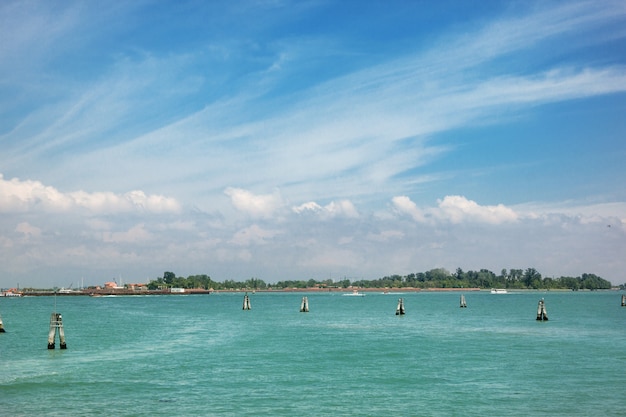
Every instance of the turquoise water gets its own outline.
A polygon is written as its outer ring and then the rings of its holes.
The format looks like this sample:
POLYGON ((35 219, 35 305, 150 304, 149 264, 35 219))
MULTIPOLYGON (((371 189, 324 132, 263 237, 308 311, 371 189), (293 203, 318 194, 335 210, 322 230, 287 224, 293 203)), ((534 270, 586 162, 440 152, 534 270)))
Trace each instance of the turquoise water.
POLYGON ((626 307, 620 307, 621 292, 568 293, 513 293, 505 295, 465 292, 468 309, 459 309, 459 293, 369 294, 364 297, 346 297, 339 294, 251 293, 252 311, 241 311, 243 294, 113 297, 56 297, 56 311, 62 313, 68 350, 47 350, 48 321, 55 305, 54 297, 25 297, 18 299, 0 299, 0 310, 7 333, 0 334, 0 416, 271 416, 508 416, 541 415, 560 416, 626 415, 626 307), (536 322, 537 301, 544 296, 550 322, 536 322), (405 298, 406 316, 394 316, 398 297, 405 298), (310 313, 298 312, 302 295, 309 296, 310 313))

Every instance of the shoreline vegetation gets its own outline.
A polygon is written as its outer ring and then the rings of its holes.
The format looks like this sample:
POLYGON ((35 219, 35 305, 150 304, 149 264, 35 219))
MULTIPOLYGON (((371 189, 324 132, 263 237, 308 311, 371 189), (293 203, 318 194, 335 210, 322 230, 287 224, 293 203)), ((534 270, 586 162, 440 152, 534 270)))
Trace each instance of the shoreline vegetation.
MULTIPOLYGON (((459 267, 453 274, 443 268, 438 268, 429 271, 404 275, 394 275, 372 280, 351 280, 346 278, 336 281, 329 279, 320 281, 312 279, 279 281, 273 285, 257 278, 251 278, 243 282, 228 280, 221 282, 214 281, 207 275, 194 275, 187 277, 177 277, 173 272, 165 271, 163 276, 144 284, 128 284, 121 286, 90 287, 78 289, 41 289, 27 288, 20 290, 10 289, 14 293, 26 296, 62 295, 74 296, 85 295, 93 296, 132 295, 172 295, 207 294, 225 292, 347 292, 352 291, 371 292, 470 291, 478 291, 499 288, 515 291, 582 291, 609 290, 612 286, 610 282, 594 274, 585 273, 577 277, 543 277, 535 268, 502 270, 499 275, 485 269, 477 271, 464 271, 459 267)), ((626 289, 621 284, 620 289, 626 289)))

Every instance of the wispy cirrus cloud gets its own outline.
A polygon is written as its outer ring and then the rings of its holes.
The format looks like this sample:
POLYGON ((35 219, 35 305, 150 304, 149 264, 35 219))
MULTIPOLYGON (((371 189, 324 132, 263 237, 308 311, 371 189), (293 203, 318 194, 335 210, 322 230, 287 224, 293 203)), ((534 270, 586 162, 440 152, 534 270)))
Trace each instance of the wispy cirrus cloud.
MULTIPOLYGON (((101 177, 97 161, 125 167, 120 173, 144 183, 148 180, 143 173, 161 157, 159 150, 166 151, 172 160, 182 164, 174 175, 151 171, 152 178, 180 194, 184 190, 174 184, 200 176, 212 179, 214 191, 236 183, 248 189, 255 182, 262 182, 281 189, 297 199, 305 199, 300 187, 305 185, 315 199, 335 199, 370 193, 372 184, 385 185, 393 194, 410 190, 411 182, 392 181, 396 176, 429 163, 452 149, 437 144, 430 140, 432 135, 487 120, 493 123, 510 112, 546 103, 626 91, 626 71, 619 65, 599 66, 572 62, 527 66, 525 71, 499 64, 498 60, 516 54, 522 57, 538 48, 549 48, 552 41, 577 35, 575 43, 569 40, 566 47, 571 49, 583 42, 593 42, 593 35, 582 41, 581 32, 597 33, 603 27, 617 24, 626 15, 619 3, 599 6, 591 1, 549 8, 539 8, 521 17, 505 18, 467 35, 453 35, 440 39, 432 49, 417 51, 353 72, 286 95, 276 95, 271 90, 280 86, 280 77, 266 85, 263 71, 251 75, 244 84, 233 83, 229 95, 211 96, 200 111, 174 114, 169 106, 165 124, 158 127, 156 115, 146 111, 156 104, 183 101, 185 97, 198 97, 193 91, 207 93, 207 75, 198 73, 181 78, 178 74, 202 63, 202 54, 195 57, 189 53, 159 57, 149 54, 130 60, 123 58, 106 77, 69 102, 61 101, 58 111, 45 110, 42 114, 56 114, 58 120, 38 132, 31 130, 29 136, 34 138, 32 152, 47 154, 65 149, 69 146, 83 157, 67 162, 79 171, 88 166, 96 170, 93 176, 101 177), (133 126, 121 133, 109 127, 128 124, 130 120, 141 120, 147 130, 133 126), (87 139, 108 145, 100 149, 81 150, 87 139), (171 146, 172 138, 181 138, 185 146, 171 146), (253 181, 249 172, 255 172, 253 181)), ((18 159, 29 157, 22 144, 11 153, 18 159)), ((283 60, 279 72, 289 74, 289 63, 283 60)))

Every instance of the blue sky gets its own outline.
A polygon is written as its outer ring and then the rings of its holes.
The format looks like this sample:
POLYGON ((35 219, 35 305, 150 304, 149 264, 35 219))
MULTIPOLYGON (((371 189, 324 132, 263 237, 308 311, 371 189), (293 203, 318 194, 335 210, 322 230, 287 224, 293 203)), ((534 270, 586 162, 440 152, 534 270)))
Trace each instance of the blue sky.
POLYGON ((39 286, 97 285, 114 278, 141 283, 170 271, 180 276, 208 273, 214 280, 259 278, 269 282, 287 279, 370 279, 443 267, 449 270, 535 268, 545 276, 597 274, 616 284, 626 282, 626 141, 626 6, 621 1, 514 2, 351 2, 269 0, 230 2, 86 2, 8 1, 0 3, 0 287, 39 286))

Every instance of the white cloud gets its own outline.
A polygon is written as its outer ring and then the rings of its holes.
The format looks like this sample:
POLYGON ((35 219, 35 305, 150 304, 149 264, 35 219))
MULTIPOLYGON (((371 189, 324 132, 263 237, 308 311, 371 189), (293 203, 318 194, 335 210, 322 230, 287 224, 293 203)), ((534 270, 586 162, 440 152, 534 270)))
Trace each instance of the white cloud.
POLYGON ((175 199, 157 195, 147 195, 142 191, 132 191, 121 195, 110 192, 100 192, 90 193, 83 191, 64 193, 51 186, 47 186, 38 181, 27 180, 23 181, 16 178, 6 181, 0 173, 0 212, 25 212, 34 211, 67 212, 78 209, 86 209, 93 213, 117 213, 137 211, 141 212, 164 213, 175 213, 181 211, 181 206, 175 199))
POLYGON ((310 212, 318 214, 323 218, 333 218, 337 217, 352 218, 358 218, 359 214, 356 208, 351 201, 345 199, 337 201, 333 201, 323 207, 314 202, 309 202, 301 204, 302 205, 292 207, 292 211, 299 214, 310 212))
POLYGON ((253 217, 265 218, 270 217, 279 209, 283 206, 283 202, 279 192, 278 191, 273 194, 258 195, 254 194, 249 191, 239 188, 229 187, 223 192, 231 198, 231 202, 236 209, 253 217))
POLYGON ((513 222, 518 219, 518 215, 511 209, 501 204, 494 206, 488 205, 483 207, 477 203, 462 196, 446 196, 443 200, 439 200, 439 206, 438 210, 433 210, 433 215, 443 220, 449 221, 453 223, 461 223, 467 221, 474 221, 483 223, 496 224, 507 222, 513 222))
POLYGON ((600 222, 614 222, 613 226, 622 224, 626 226, 626 202, 609 202, 605 203, 591 202, 566 201, 552 203, 542 202, 544 203, 531 202, 514 206, 516 211, 525 217, 533 219, 545 218, 552 215, 566 216, 572 218, 579 218, 581 222, 585 223, 600 222))
MULTIPOLYGON (((426 164, 450 149, 420 140, 429 135, 490 120, 497 123, 500 115, 538 104, 625 91, 626 79, 623 66, 540 67, 532 73, 490 63, 512 53, 529 53, 558 37, 571 35, 623 19, 624 8, 599 6, 592 1, 554 7, 536 7, 519 17, 501 19, 465 36, 445 36, 429 50, 395 59, 316 84, 312 89, 291 91, 290 95, 271 102, 259 101, 269 90, 262 75, 249 75, 257 83, 234 84, 230 96, 202 98, 205 108, 181 111, 177 103, 197 98, 188 91, 205 91, 193 84, 206 74, 191 72, 180 92, 181 76, 191 68, 202 67, 204 54, 147 54, 131 59, 124 57, 98 79, 57 103, 53 112, 46 108, 30 114, 39 121, 23 120, 32 130, 4 133, 7 161, 15 172, 38 156, 49 162, 49 155, 69 147, 81 156, 65 161, 73 172, 89 171, 98 181, 120 181, 132 178, 139 183, 132 188, 143 188, 142 182, 153 181, 211 206, 216 197, 191 188, 189 179, 204 175, 213 190, 223 190, 228 183, 250 189, 251 183, 277 187, 291 196, 299 192, 298 201, 345 198, 360 194, 372 194, 372 183, 394 195, 407 192, 409 182, 395 181, 396 175, 426 164), (137 105, 147 101, 163 103, 163 118, 139 112, 153 107, 137 105), (149 169, 160 164, 162 152, 178 165, 176 171, 149 169), (123 115, 131 130, 121 135, 109 131, 123 115), (172 137, 183 138, 185 146, 173 146, 172 137), (400 146, 405 138, 418 138, 409 146, 400 146), (104 144, 94 151, 86 142, 104 144), (143 120, 142 130, 133 125, 133 120, 143 120), (166 95, 154 101, 154 94, 166 95)), ((265 204, 233 200, 234 206, 254 217, 267 217, 272 210, 265 204)), ((68 166, 46 166, 46 175, 63 175, 68 166)), ((285 41, 286 51, 298 46, 285 41)), ((278 50, 274 56, 282 57, 290 55, 278 50)))
POLYGON ((40 228, 33 226, 26 222, 21 222, 16 226, 15 231, 16 231, 23 234, 24 235, 26 239, 32 238, 36 238, 40 237, 42 232, 40 228))
POLYGON ((265 244, 268 240, 281 233, 283 233, 277 230, 270 230, 264 229, 255 224, 252 225, 239 231, 238 230, 233 237, 230 242, 236 245, 241 246, 249 246, 253 244, 265 244))
POLYGON ((521 223, 527 224, 534 223, 545 226, 556 226, 569 227, 573 224, 600 224, 618 229, 626 229, 626 203, 594 203, 588 204, 570 201, 551 203, 531 203, 521 204, 510 207, 503 204, 491 205, 481 205, 474 201, 458 195, 450 195, 436 201, 438 206, 424 207, 420 208, 408 196, 397 196, 392 198, 392 211, 399 215, 409 216, 417 223, 429 225, 434 225, 443 223, 458 224, 490 224, 495 225, 521 223))
POLYGON ((350 218, 356 218, 360 216, 358 212, 351 201, 347 200, 341 200, 336 202, 334 201, 327 205, 325 209, 331 217, 336 217, 338 216, 350 218))
POLYGON ((456 224, 467 222, 473 222, 495 224, 517 221, 519 216, 511 209, 501 204, 494 206, 490 205, 482 206, 477 203, 462 196, 447 196, 442 200, 438 200, 438 207, 434 207, 423 209, 418 208, 416 204, 407 196, 397 196, 392 199, 394 209, 399 213, 411 216, 416 221, 421 223, 438 221, 441 222, 448 222, 456 224))
POLYGON ((137 243, 146 242, 150 241, 153 237, 151 233, 147 231, 143 223, 134 226, 128 230, 123 232, 103 232, 102 236, 104 242, 111 243, 137 243))
MULTIPOLYGON (((491 268, 535 266, 566 274, 584 272, 590 265, 614 274, 610 279, 623 280, 626 219, 624 203, 574 204, 482 205, 461 195, 436 194, 420 206, 409 198, 435 182, 444 191, 456 165, 432 162, 474 140, 463 128, 526 117, 539 105, 626 91, 626 71, 621 58, 611 56, 611 47, 619 47, 624 31, 611 30, 622 25, 626 10, 621 2, 581 2, 521 7, 529 12, 494 21, 464 34, 435 32, 431 49, 417 47, 404 56, 380 52, 375 61, 324 72, 323 77, 295 83, 293 67, 310 64, 312 54, 322 63, 330 62, 328 52, 308 47, 322 40, 344 52, 352 47, 324 33, 303 49, 301 37, 272 39, 274 61, 264 59, 254 68, 239 66, 234 78, 229 64, 208 65, 206 49, 163 54, 159 47, 131 54, 132 45, 106 51, 102 66, 75 75, 51 64, 75 53, 71 42, 81 42, 87 49, 99 49, 87 39, 99 31, 77 34, 75 29, 93 25, 96 8, 70 8, 50 17, 21 6, 19 15, 9 11, 19 3, 0 4, 1 32, 8 41, 0 46, 0 74, 8 76, 0 84, 10 92, 0 106, 8 116, 0 132, 0 164, 6 173, 39 181, 0 178, 0 263, 10 272, 22 269, 22 278, 64 276, 72 269, 97 275, 104 269, 119 268, 143 277, 171 268, 178 273, 209 273, 217 279, 261 276, 270 282, 274 279, 369 274, 372 278, 391 273, 413 272, 436 267, 491 268), (597 44, 607 49, 591 59, 576 54, 579 49, 591 50, 597 44), (131 184, 126 192, 62 190, 107 190, 110 184, 131 184), (377 217, 366 214, 381 208, 392 195, 391 209, 377 217), (561 59, 546 59, 546 51, 558 43, 561 59), (196 213, 183 212, 179 200, 199 208, 196 213), (232 222, 232 207, 250 217, 232 222), (143 213, 178 214, 173 216, 143 216, 139 225, 135 217, 143 213), (160 194, 146 194, 147 184, 158 185, 160 194), (460 129, 453 139, 436 134, 460 129), (281 190, 268 194, 254 194, 251 189, 281 190), (207 208, 217 214, 212 218, 201 211, 207 208), (47 271, 49 264, 60 268, 55 273, 47 271), (29 273, 39 267, 44 273, 29 273)), ((206 43, 226 48, 222 40, 206 39, 206 43)), ((107 37, 120 32, 107 25, 107 37)), ((130 17, 116 6, 122 20, 130 17)), ((606 198, 618 200, 620 192, 606 198)))
POLYGON ((308 203, 304 203, 299 206, 294 206, 292 209, 294 212, 300 214, 300 213, 313 212, 318 212, 323 210, 323 208, 318 204, 314 202, 306 202, 308 203))
POLYGON ((395 209, 399 213, 408 215, 418 222, 425 222, 426 220, 424 213, 417 206, 409 197, 405 196, 397 196, 392 198, 392 202, 395 209))

